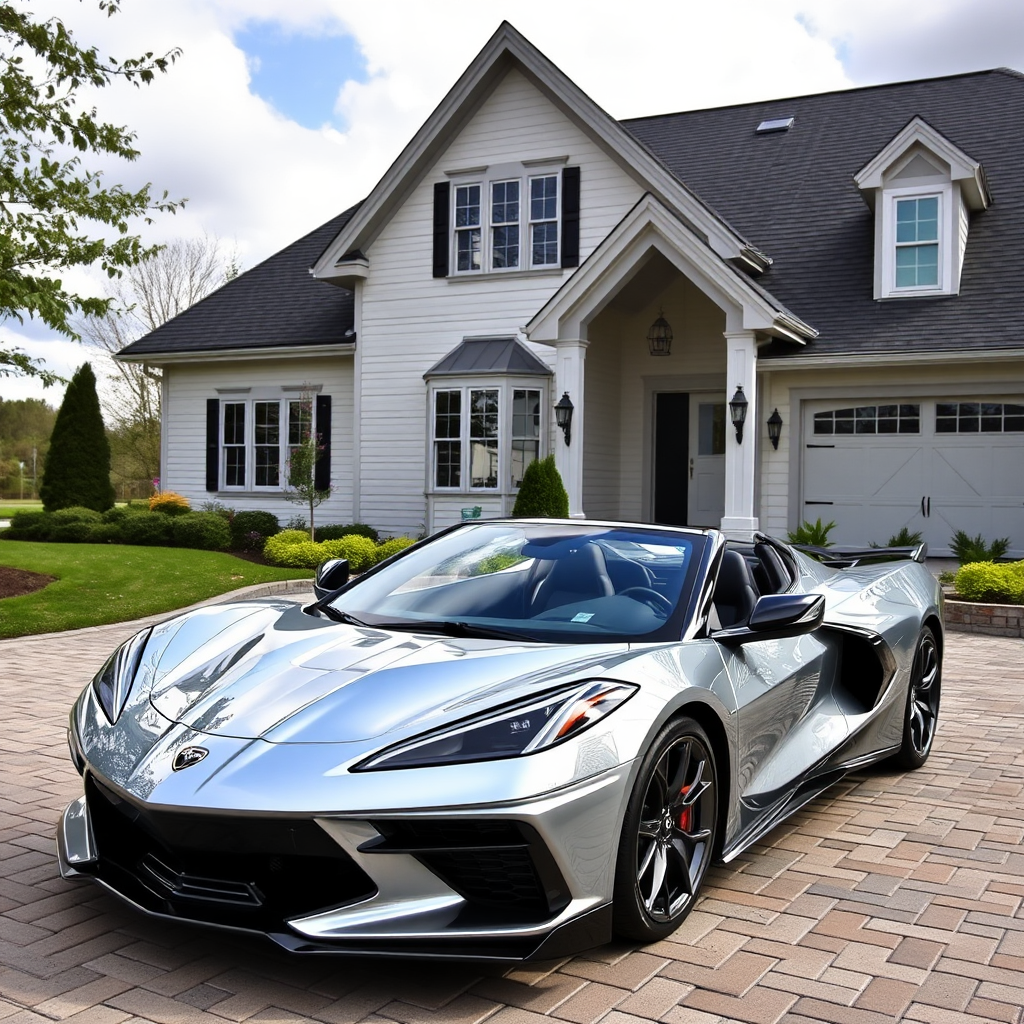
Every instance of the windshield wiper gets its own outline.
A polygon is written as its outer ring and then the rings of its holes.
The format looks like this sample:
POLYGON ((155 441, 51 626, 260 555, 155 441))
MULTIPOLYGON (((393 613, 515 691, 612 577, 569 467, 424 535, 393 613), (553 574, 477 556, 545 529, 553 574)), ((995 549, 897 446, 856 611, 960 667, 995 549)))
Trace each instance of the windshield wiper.
POLYGON ((516 631, 469 623, 457 620, 400 620, 373 623, 373 628, 389 629, 414 632, 436 633, 452 637, 492 639, 503 639, 524 642, 539 642, 535 637, 516 631))
POLYGON ((358 626, 372 628, 370 624, 344 611, 329 605, 319 607, 319 610, 335 621, 342 622, 358 626))

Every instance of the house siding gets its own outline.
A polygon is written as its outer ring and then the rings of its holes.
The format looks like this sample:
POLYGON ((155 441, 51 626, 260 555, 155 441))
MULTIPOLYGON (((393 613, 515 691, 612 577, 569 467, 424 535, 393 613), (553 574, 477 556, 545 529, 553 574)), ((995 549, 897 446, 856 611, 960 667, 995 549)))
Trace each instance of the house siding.
POLYGON ((353 414, 353 369, 351 357, 305 359, 236 361, 213 364, 172 365, 164 368, 164 430, 175 442, 167 447, 160 485, 188 497, 193 505, 215 499, 237 510, 261 509, 275 514, 282 523, 303 512, 303 507, 288 501, 280 493, 231 491, 209 492, 205 490, 205 463, 202 458, 206 443, 206 401, 219 396, 216 388, 250 387, 249 395, 237 397, 283 397, 283 386, 321 385, 321 393, 332 397, 331 465, 333 494, 315 512, 320 523, 347 523, 353 520, 352 490, 353 478, 352 422, 353 414))
MULTIPOLYGON (((437 278, 432 277, 433 184, 452 169, 567 156, 569 165, 581 168, 580 256, 584 259, 643 193, 639 185, 519 71, 510 71, 368 247, 370 274, 362 287, 360 301, 360 347, 361 417, 359 518, 389 533, 419 532, 440 525, 428 522, 429 451, 423 440, 427 426, 425 372, 466 336, 486 334, 516 334, 573 271, 561 270, 437 278)), ((554 366, 554 348, 530 346, 547 365, 554 366)), ((481 505, 484 495, 467 493, 456 499, 461 506, 481 505)), ((446 521, 455 503, 446 502, 446 521)), ((554 439, 549 431, 548 452, 554 439)))

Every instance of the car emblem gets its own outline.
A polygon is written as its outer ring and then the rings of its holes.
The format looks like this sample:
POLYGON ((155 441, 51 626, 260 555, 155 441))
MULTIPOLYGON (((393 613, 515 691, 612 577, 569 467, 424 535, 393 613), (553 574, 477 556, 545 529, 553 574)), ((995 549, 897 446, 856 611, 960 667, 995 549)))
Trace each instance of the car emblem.
POLYGON ((176 754, 172 763, 172 770, 179 771, 197 763, 204 759, 210 751, 201 747, 185 747, 176 754))

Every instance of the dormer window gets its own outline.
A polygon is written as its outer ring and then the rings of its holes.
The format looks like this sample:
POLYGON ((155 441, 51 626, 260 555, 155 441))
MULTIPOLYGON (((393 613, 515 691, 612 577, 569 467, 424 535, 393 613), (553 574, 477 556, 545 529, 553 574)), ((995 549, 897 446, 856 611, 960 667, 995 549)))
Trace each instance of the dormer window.
POLYGON ((971 214, 988 206, 989 198, 982 167, 923 120, 916 117, 854 177, 875 217, 875 266, 873 295, 877 300, 954 295, 958 293, 965 254, 971 214))
POLYGON ((939 267, 940 240, 939 215, 941 197, 936 195, 913 198, 895 198, 895 239, 894 286, 896 290, 910 289, 937 288, 940 282, 939 267))

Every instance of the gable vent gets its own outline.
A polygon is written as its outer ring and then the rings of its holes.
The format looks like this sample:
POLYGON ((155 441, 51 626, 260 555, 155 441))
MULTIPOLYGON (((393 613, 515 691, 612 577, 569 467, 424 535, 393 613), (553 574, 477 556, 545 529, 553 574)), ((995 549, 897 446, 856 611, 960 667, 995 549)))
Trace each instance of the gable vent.
POLYGON ((795 121, 795 116, 789 116, 787 117, 782 117, 767 119, 759 123, 756 129, 756 134, 764 134, 788 131, 793 125, 795 121))

